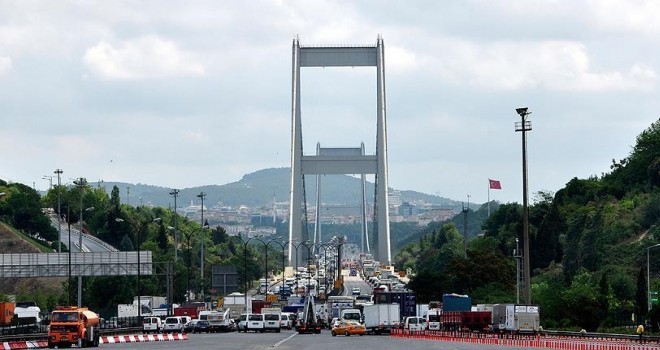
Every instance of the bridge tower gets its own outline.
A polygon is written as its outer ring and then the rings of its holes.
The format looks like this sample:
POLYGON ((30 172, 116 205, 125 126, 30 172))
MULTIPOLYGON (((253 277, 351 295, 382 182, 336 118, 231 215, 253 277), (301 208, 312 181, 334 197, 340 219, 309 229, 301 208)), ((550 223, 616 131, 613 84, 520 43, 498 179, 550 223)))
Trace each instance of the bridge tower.
MULTIPOLYGON (((375 46, 326 46, 320 47, 300 45, 298 38, 293 39, 292 58, 292 122, 291 145, 291 177, 289 231, 289 241, 297 243, 311 241, 307 229, 304 175, 335 174, 375 174, 375 217, 373 241, 375 258, 383 264, 391 264, 388 194, 387 134, 386 119, 384 50, 383 39, 379 36, 375 46), (377 69, 376 80, 377 116, 376 127, 376 155, 359 155, 352 152, 311 155, 303 155, 301 120, 300 85, 301 67, 356 67, 373 66, 377 69)), ((291 266, 293 255, 293 246, 289 244, 289 265, 291 266)))

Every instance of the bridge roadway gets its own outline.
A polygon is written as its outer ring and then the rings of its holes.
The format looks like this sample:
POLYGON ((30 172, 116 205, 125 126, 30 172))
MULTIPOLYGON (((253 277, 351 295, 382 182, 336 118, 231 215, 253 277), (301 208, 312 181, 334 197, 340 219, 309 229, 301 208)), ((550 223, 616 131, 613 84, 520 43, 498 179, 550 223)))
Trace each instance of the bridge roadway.
POLYGON ((376 336, 372 335, 346 337, 342 336, 332 337, 328 330, 323 330, 321 334, 298 334, 294 331, 284 330, 280 333, 236 333, 189 334, 189 340, 182 341, 111 344, 102 344, 103 349, 151 349, 166 350, 170 349, 231 350, 281 349, 286 350, 341 350, 345 349, 378 350, 400 349, 411 350, 427 350, 450 349, 455 350, 512 349, 526 349, 519 347, 493 347, 474 344, 467 344, 448 342, 424 340, 414 340, 402 338, 396 338, 385 335, 376 336))

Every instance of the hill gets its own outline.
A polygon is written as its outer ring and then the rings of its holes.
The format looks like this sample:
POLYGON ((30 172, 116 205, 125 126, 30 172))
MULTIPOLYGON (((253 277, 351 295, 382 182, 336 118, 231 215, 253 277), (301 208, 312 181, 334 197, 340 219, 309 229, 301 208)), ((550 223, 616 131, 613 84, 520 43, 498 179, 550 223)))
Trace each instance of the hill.
MULTIPOLYGON (((278 202, 288 202, 290 189, 290 168, 270 168, 244 175, 239 181, 223 185, 211 185, 180 189, 177 206, 189 206, 191 202, 198 203, 197 195, 201 192, 205 192, 207 196, 205 201, 209 206, 220 205, 237 207, 241 205, 246 205, 250 207, 270 206, 274 200, 278 202)), ((119 188, 122 202, 136 205, 149 203, 159 207, 169 207, 174 205, 173 197, 169 195, 171 188, 144 184, 134 184, 119 182, 89 183, 93 186, 103 187, 109 193, 115 185, 119 188)), ((361 195, 361 179, 347 175, 324 175, 321 180, 321 198, 324 203, 358 205, 361 195)), ((462 202, 442 197, 422 193, 410 190, 402 190, 399 195, 402 201, 413 202, 422 201, 460 212, 462 202)), ((306 191, 309 202, 315 202, 314 198, 310 198, 316 191, 316 176, 306 178, 306 191)), ((371 182, 367 182, 367 194, 374 194, 374 184, 371 182)), ((373 202, 373 195, 368 195, 367 201, 373 202)))

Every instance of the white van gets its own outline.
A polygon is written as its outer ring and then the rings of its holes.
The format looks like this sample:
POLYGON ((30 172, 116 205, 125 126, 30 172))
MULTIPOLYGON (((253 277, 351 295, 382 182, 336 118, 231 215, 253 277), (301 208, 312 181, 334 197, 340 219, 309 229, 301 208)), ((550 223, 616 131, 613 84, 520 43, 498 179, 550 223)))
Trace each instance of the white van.
POLYGON ((159 317, 149 316, 151 317, 144 317, 143 320, 143 332, 148 333, 159 333, 162 329, 163 326, 162 321, 159 317))
POLYGON ((271 312, 273 313, 264 313, 264 330, 274 330, 274 331, 279 333, 281 329, 280 323, 281 317, 280 313, 271 312))
POLYGON ((264 322, 265 324, 265 319, 263 314, 250 314, 248 315, 247 324, 247 331, 248 331, 252 330, 256 332, 258 331, 263 333, 265 331, 264 322))
POLYGON ((251 314, 244 313, 239 316, 239 320, 237 328, 238 332, 242 332, 241 331, 247 332, 247 328, 248 316, 251 314))
POLYGON ((169 332, 173 333, 182 332, 183 330, 184 323, 182 317, 173 316, 171 317, 167 317, 164 324, 163 329, 163 333, 167 333, 169 332))
POLYGON ((292 313, 284 312, 282 312, 280 318, 280 326, 281 328, 292 329, 292 313))

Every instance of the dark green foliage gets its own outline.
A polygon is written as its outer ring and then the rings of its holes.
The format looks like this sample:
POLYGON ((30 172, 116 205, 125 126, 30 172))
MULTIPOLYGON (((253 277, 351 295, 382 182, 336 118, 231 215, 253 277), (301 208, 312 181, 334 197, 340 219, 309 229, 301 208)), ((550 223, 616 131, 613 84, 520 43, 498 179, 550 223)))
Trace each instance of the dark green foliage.
POLYGON ((6 184, 3 180, 0 184, 0 192, 6 193, 0 199, 0 220, 4 221, 36 240, 40 241, 46 246, 58 239, 57 230, 53 228, 47 215, 42 212, 41 198, 35 190, 29 187, 19 183, 6 184))
MULTIPOLYGON (((553 196, 549 193, 538 193, 529 209, 530 261, 532 276, 532 302, 541 306, 543 327, 596 329, 601 326, 620 326, 629 323, 633 313, 639 318, 647 313, 646 249, 660 242, 660 119, 637 137, 637 143, 628 157, 618 162, 614 161, 611 172, 602 176, 571 180, 553 196)), ((512 257, 517 238, 522 249, 522 207, 515 203, 500 205, 482 225, 484 236, 480 238, 470 238, 467 259, 461 253, 461 236, 456 229, 454 239, 445 240, 438 224, 423 231, 422 237, 402 249, 395 259, 396 267, 411 267, 416 274, 409 285, 425 300, 437 298, 444 292, 469 293, 475 302, 511 302, 515 300, 515 265, 512 257)), ((660 257, 652 252, 649 259, 651 291, 660 289, 660 257)), ((461 221, 456 221, 456 227, 463 227, 461 221)))

